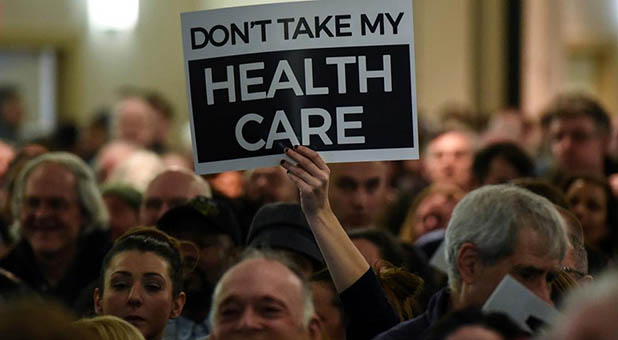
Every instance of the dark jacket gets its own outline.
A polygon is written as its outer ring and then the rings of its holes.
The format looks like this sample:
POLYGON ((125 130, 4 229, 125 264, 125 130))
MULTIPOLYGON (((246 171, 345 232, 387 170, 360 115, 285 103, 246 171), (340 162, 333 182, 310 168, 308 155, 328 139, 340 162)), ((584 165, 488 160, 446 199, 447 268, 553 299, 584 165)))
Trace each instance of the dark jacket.
POLYGON ((55 286, 51 286, 44 277, 39 268, 32 249, 27 241, 23 239, 17 245, 4 259, 0 260, 0 266, 17 276, 21 281, 29 286, 34 292, 46 297, 58 300, 66 305, 71 307, 81 292, 89 283, 98 278, 102 260, 110 246, 108 232, 95 231, 80 238, 77 254, 68 269, 66 274, 55 286))
POLYGON ((346 330, 346 338, 352 340, 370 340, 378 334, 396 325, 399 321, 397 315, 388 301, 382 288, 373 270, 371 268, 351 286, 339 294, 345 314, 349 321, 346 330))
POLYGON ((433 295, 430 300, 427 309, 424 313, 413 319, 404 322, 377 336, 374 340, 408 340, 423 339, 426 335, 431 326, 439 320, 450 311, 450 293, 447 287, 445 287, 433 295))

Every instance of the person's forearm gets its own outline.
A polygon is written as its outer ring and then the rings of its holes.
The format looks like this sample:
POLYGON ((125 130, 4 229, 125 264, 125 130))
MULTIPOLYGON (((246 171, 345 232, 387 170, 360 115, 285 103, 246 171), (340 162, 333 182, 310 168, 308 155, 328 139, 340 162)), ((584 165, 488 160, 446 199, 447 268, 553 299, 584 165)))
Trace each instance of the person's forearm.
POLYGON ((329 270, 335 286, 338 292, 341 292, 349 287, 361 277, 369 268, 369 264, 352 242, 331 210, 327 210, 312 214, 307 214, 306 217, 315 237, 329 270))

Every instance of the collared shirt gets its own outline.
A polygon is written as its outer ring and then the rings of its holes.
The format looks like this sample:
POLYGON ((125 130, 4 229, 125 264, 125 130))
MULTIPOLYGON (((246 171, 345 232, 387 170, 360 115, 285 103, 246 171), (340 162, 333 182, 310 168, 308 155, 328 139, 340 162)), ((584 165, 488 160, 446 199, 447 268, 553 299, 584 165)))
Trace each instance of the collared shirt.
POLYGON ((169 320, 165 329, 163 337, 163 340, 195 340, 203 338, 209 335, 210 331, 208 323, 208 319, 206 319, 201 323, 197 323, 187 318, 181 316, 177 318, 169 320))

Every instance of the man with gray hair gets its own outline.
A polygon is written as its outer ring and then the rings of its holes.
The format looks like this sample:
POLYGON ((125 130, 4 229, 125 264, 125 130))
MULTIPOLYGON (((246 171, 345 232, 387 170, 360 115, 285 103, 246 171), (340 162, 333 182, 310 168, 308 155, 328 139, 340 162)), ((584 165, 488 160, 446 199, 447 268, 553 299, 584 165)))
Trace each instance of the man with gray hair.
POLYGON ((15 217, 14 227, 22 238, 14 249, 0 262, 0 266, 15 274, 37 292, 54 297, 69 305, 73 303, 82 289, 89 283, 98 277, 101 261, 109 246, 109 236, 107 228, 107 213, 97 186, 93 172, 84 162, 74 155, 62 152, 44 154, 28 162, 18 175, 12 198, 12 207, 15 217))
POLYGON ((525 286, 541 299, 551 304, 550 293, 550 284, 565 253, 567 245, 567 238, 563 220, 557 210, 547 199, 520 188, 510 185, 483 186, 467 195, 459 203, 454 210, 446 232, 445 240, 448 269, 449 287, 445 288, 434 295, 429 303, 427 311, 415 319, 402 323, 378 336, 376 340, 393 339, 422 339, 428 328, 449 311, 476 306, 481 307, 505 275, 509 274, 525 286))
POLYGON ((210 314, 211 332, 209 340, 257 339, 284 340, 282 339, 314 340, 321 339, 320 325, 314 310, 309 284, 291 262, 275 254, 253 250, 238 263, 229 269, 218 282, 215 290, 210 314))

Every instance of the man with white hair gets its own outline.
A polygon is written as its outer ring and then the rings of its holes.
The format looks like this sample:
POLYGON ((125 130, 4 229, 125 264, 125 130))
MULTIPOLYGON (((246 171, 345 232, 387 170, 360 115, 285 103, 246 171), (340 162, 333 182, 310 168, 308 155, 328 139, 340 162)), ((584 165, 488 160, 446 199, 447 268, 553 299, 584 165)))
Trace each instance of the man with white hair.
POLYGON ((173 167, 166 170, 157 175, 148 185, 144 194, 140 210, 140 224, 148 226, 154 226, 159 218, 172 207, 185 203, 191 199, 200 196, 212 197, 212 192, 208 183, 202 178, 189 170, 182 168, 173 167))
POLYGON ((547 199, 520 188, 510 185, 486 186, 471 192, 460 201, 454 210, 446 232, 445 240, 448 269, 449 286, 440 291, 433 296, 425 313, 416 318, 401 324, 378 336, 377 340, 422 338, 429 327, 449 311, 482 306, 506 274, 510 275, 547 303, 552 304, 550 284, 566 252, 567 238, 563 220, 559 213, 547 199))
POLYGON ((0 262, 0 266, 15 274, 37 292, 54 297, 70 305, 76 300, 81 290, 98 276, 102 259, 108 247, 107 212, 104 205, 92 171, 86 164, 75 155, 62 152, 44 154, 28 162, 18 175, 12 197, 12 208, 16 218, 15 225, 22 239, 12 251, 0 262))
POLYGON ((306 340, 316 340, 321 338, 320 325, 314 310, 309 284, 291 262, 274 254, 254 251, 225 273, 216 286, 210 316, 212 332, 208 340, 257 339, 281 340, 285 339, 306 340))

